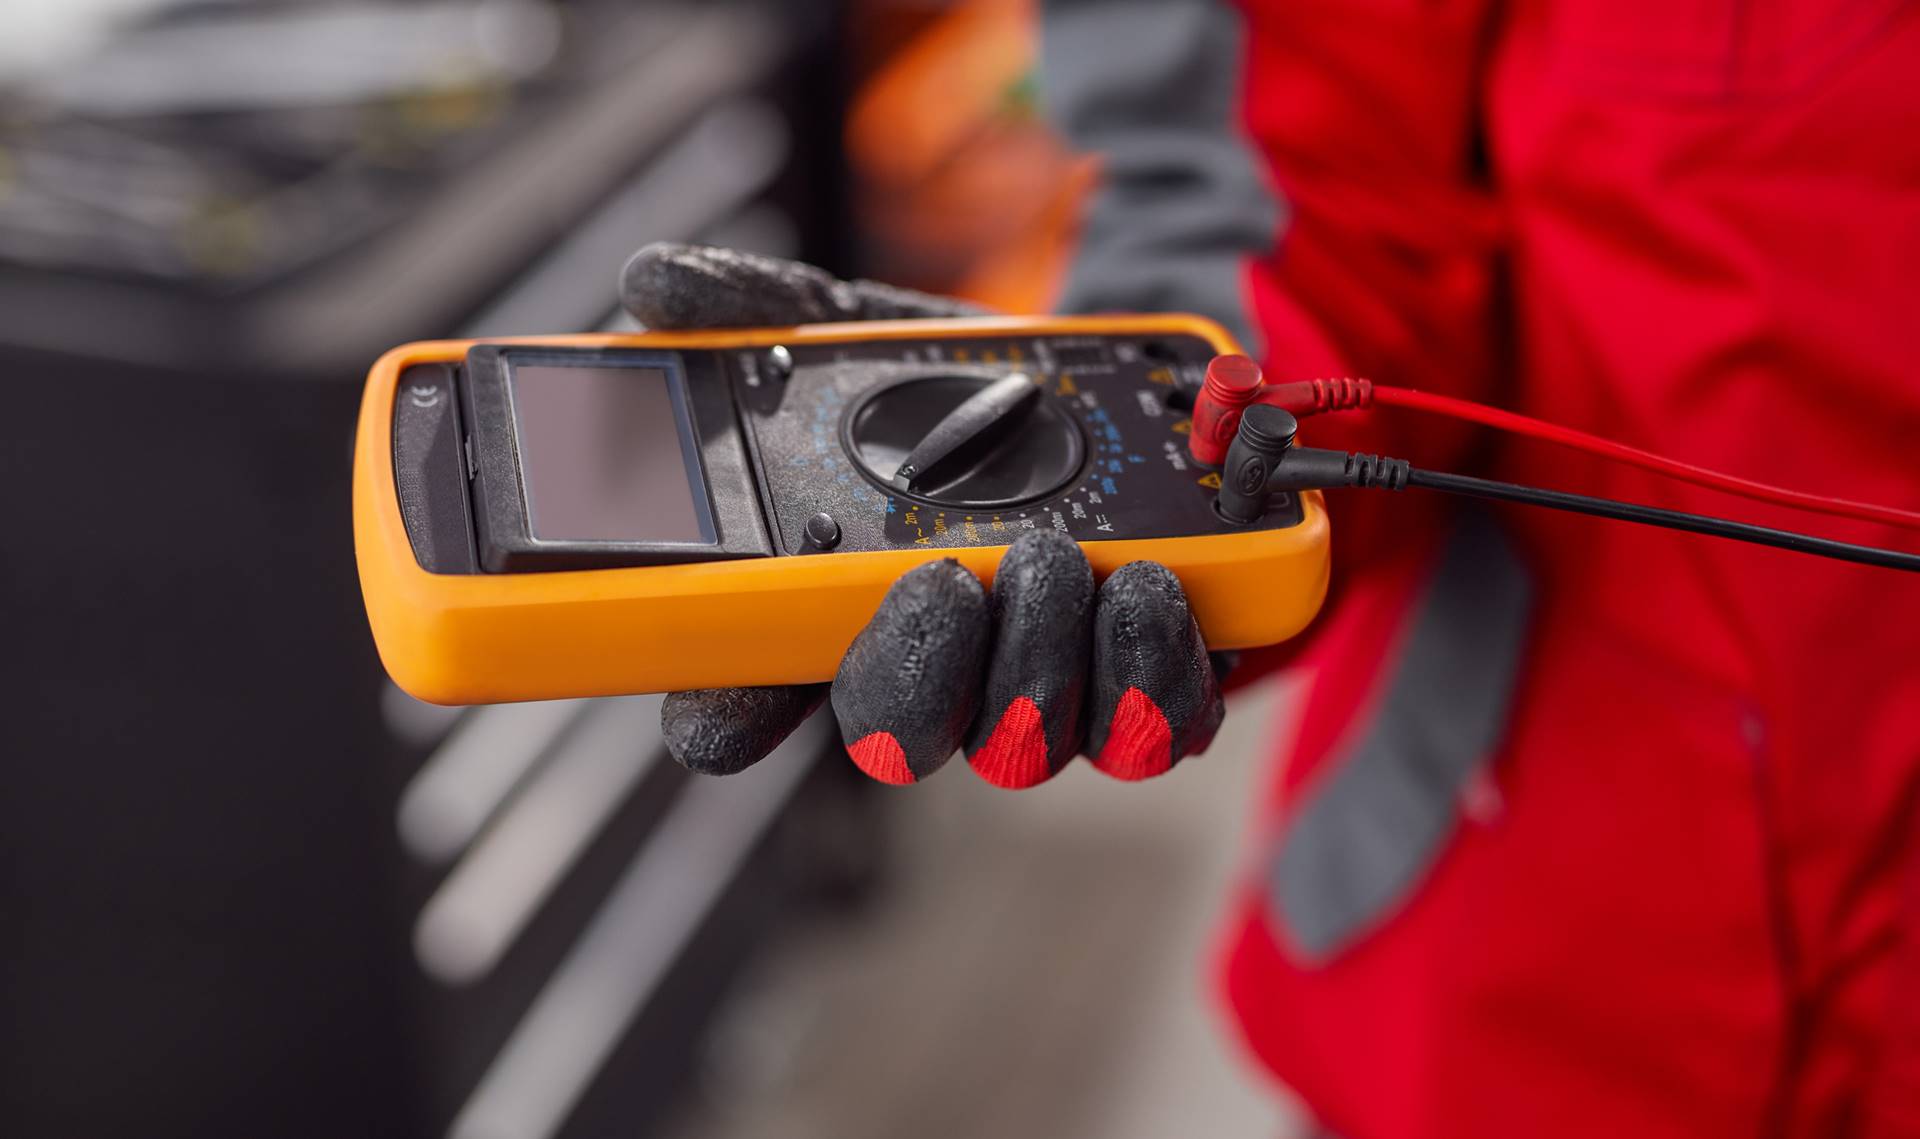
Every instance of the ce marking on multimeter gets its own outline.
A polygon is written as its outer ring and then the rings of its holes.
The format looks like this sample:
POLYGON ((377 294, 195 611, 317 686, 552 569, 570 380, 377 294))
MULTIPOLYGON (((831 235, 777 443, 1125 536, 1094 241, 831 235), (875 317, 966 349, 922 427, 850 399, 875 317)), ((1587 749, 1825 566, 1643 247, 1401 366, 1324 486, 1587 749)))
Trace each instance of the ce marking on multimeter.
POLYGON ((1210 646, 1248 647, 1292 636, 1316 611, 1326 584, 1326 521, 1315 496, 1279 496, 1254 526, 1231 523, 1214 511, 1214 477, 1185 457, 1187 413, 1207 360, 1234 347, 1220 328, 1193 316, 1048 319, 921 321, 710 333, 559 337, 409 345, 385 356, 370 376, 358 440, 355 499, 357 556, 376 641, 394 679, 422 698, 458 703, 824 680, 894 578, 914 565, 945 555, 990 580, 1000 550, 1026 529, 1053 528, 1081 542, 1098 574, 1147 557, 1179 573, 1210 646))

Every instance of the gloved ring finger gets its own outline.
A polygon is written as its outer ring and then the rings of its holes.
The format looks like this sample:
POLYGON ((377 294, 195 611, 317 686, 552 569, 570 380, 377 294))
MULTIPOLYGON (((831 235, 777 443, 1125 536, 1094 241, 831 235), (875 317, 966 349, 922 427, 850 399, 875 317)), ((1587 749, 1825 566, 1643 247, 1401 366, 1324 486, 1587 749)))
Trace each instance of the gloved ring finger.
POLYGON ((1172 572, 1155 562, 1134 562, 1120 568, 1103 583, 1096 600, 1093 674, 1088 751, 1097 769, 1122 780, 1140 780, 1164 773, 1185 756, 1205 750, 1225 716, 1219 681, 1180 584, 1172 572))

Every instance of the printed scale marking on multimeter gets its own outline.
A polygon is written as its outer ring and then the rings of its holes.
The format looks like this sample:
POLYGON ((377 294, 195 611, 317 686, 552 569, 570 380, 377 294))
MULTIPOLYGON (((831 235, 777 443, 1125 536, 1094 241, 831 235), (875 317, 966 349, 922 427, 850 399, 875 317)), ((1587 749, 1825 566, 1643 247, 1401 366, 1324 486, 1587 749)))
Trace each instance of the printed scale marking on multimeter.
POLYGON ((429 700, 475 701, 824 679, 894 578, 917 563, 950 555, 990 581, 1000 549, 1029 529, 1058 529, 1081 543, 1099 574, 1135 559, 1161 560, 1181 576, 1210 645, 1239 648, 1285 639, 1313 614, 1325 589, 1326 521, 1314 498, 1279 495, 1252 524, 1231 522, 1214 510, 1218 479, 1188 454, 1189 411, 1210 358, 1234 346, 1218 327, 1192 317, 1117 317, 1043 321, 924 321, 673 335, 543 337, 511 342, 436 342, 395 349, 370 376, 356 461, 356 544, 377 644, 398 681, 429 700))

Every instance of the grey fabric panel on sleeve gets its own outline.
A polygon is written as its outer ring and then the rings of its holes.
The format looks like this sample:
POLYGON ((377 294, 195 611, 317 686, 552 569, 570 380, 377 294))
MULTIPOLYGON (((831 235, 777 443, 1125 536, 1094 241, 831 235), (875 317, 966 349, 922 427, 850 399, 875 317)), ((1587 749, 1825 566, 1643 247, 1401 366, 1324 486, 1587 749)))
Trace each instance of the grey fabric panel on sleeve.
POLYGON ((1509 542, 1489 515, 1470 511, 1456 525, 1412 622, 1382 700, 1351 754, 1333 759, 1326 779, 1313 787, 1284 833, 1267 876, 1270 907, 1296 946, 1314 963, 1325 963, 1396 911, 1422 882, 1458 826, 1461 794, 1474 775, 1491 759, 1503 738, 1529 624, 1533 582, 1509 542))
POLYGON ((1273 250, 1283 213, 1240 126, 1243 16, 1223 0, 1044 0, 1042 23, 1042 96, 1050 119, 1076 149, 1102 156, 1102 178, 1086 208, 1079 250, 1058 305, 1064 311, 1193 311, 1219 320, 1256 356, 1263 346, 1243 289, 1244 260, 1273 250))

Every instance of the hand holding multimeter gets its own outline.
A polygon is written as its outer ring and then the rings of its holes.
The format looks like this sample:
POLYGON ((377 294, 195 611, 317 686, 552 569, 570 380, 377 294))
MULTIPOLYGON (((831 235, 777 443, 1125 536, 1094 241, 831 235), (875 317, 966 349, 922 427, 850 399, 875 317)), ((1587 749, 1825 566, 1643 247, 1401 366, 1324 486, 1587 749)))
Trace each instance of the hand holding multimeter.
POLYGON ((415 696, 454 703, 672 690, 663 713, 670 748, 697 771, 734 772, 766 754, 829 694, 855 762, 886 782, 916 782, 963 748, 979 774, 1005 787, 1040 783, 1083 749, 1109 775, 1143 779, 1206 747, 1221 719, 1218 678, 1206 648, 1245 648, 1286 639, 1313 617, 1326 586, 1327 523, 1315 496, 1279 496, 1255 526, 1224 521, 1212 507, 1219 479, 1187 456, 1191 401, 1209 359, 1234 347, 1218 327, 1192 317, 923 320, 966 315, 957 303, 730 251, 654 246, 629 264, 622 294, 649 334, 413 345, 389 353, 370 377, 356 467, 356 542, 375 639, 393 677, 415 696))
MULTIPOLYGON (((1158 774, 1209 743, 1223 716, 1218 680, 1176 577, 1155 562, 1126 564, 1097 588, 1087 558, 1063 531, 1036 526, 1019 534, 999 562, 990 593, 973 574, 950 559, 929 562, 900 577, 850 648, 832 684, 833 705, 852 758, 871 776, 892 783, 917 782, 962 750, 976 772, 999 786, 1023 787, 1042 782, 1084 748, 1096 767, 1122 779, 1158 774), (1131 706, 1142 702, 1173 708, 1173 717, 1131 706), (1135 693, 1124 716, 1119 704, 1130 687, 1135 693)), ((895 290, 864 296, 865 282, 842 287, 855 304, 821 313, 807 302, 819 294, 820 277, 807 267, 713 250, 655 248, 635 258, 623 280, 624 301, 649 328, 707 319, 737 303, 730 295, 748 289, 760 310, 732 315, 763 325, 842 318, 965 315, 951 300, 895 290)), ((707 689, 671 695, 662 715, 674 754, 699 770, 727 773, 766 754, 827 696, 825 685, 707 689)), ((942 441, 925 426, 953 397, 941 395, 892 443, 909 454, 895 468, 891 449, 876 469, 897 486, 992 509, 981 497, 1029 499, 1078 473, 1088 447, 1065 414, 1024 428, 1037 438, 1014 442, 1028 449, 1004 488, 987 489, 994 469, 976 461, 962 467, 964 481, 940 479, 938 466, 917 462, 909 443, 942 441), (901 474, 916 467, 936 481, 930 488, 911 488, 901 474)), ((995 407, 996 391, 1033 401, 1043 398, 1040 386, 1016 368, 968 397, 1002 414, 1034 416, 1033 409, 995 407)), ((863 429, 874 414, 872 401, 849 418, 849 431, 863 429)), ((920 398, 914 388, 940 380, 907 380, 898 398, 920 398)))
POLYGON ((1466 420, 1776 506, 1920 531, 1920 512, 1768 485, 1469 401, 1350 378, 1269 383, 1217 325, 1186 315, 1022 320, 966 316, 956 303, 868 282, 840 282, 806 266, 718 250, 656 246, 629 263, 622 294, 649 334, 410 344, 385 355, 370 374, 355 453, 355 545, 374 638, 395 681, 423 698, 453 704, 674 690, 662 714, 670 749, 692 769, 727 774, 759 760, 830 694, 854 759, 875 778, 902 784, 926 777, 962 746, 977 772, 1004 787, 1042 782, 1082 748, 1109 775, 1145 779, 1207 745, 1221 718, 1216 650, 1269 645, 1295 635, 1314 615, 1327 592, 1328 528, 1319 488, 1425 489, 1623 520, 1868 565, 1920 572, 1920 554, 1681 511, 1414 467, 1407 461, 1296 446, 1298 417, 1383 405, 1466 420))

